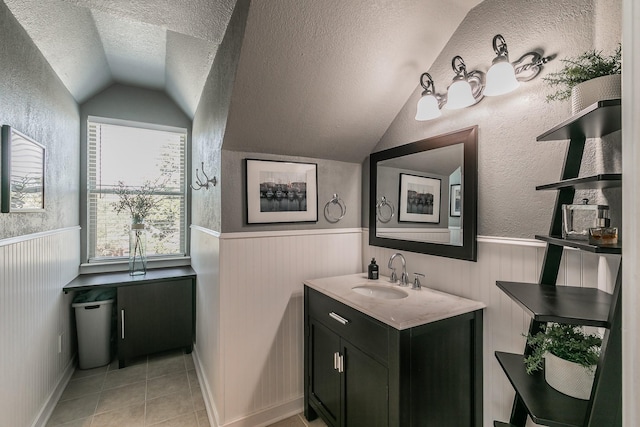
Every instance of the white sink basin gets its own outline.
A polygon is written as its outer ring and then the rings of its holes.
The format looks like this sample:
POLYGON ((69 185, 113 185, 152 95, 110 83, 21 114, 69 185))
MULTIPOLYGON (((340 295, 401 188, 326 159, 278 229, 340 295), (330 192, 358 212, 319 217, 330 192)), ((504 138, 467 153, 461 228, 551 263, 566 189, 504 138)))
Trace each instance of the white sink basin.
POLYGON ((390 287, 373 285, 362 285, 351 288, 353 291, 359 294, 375 298, 386 299, 400 299, 405 298, 409 295, 406 292, 400 289, 390 287))

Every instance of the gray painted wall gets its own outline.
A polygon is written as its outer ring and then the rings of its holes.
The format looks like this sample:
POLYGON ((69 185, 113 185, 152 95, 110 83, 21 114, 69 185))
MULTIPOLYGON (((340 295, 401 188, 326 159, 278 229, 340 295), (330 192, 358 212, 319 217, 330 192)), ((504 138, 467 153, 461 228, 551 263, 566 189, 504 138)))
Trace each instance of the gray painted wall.
POLYGON ((225 175, 221 171, 221 152, 225 138, 226 127, 237 66, 240 55, 246 22, 249 11, 250 0, 239 0, 236 4, 222 43, 219 47, 200 99, 193 121, 193 164, 197 167, 204 161, 204 169, 210 177, 216 176, 218 180, 218 185, 208 190, 194 191, 192 201, 192 224, 216 231, 222 231, 221 221, 221 205, 228 202, 221 197, 221 189, 227 185, 225 175))
MULTIPOLYGON (((559 180, 566 148, 566 142, 536 142, 536 137, 571 115, 570 101, 546 103, 545 97, 551 91, 541 77, 562 67, 561 59, 594 48, 612 52, 621 38, 621 2, 617 0, 544 0, 533 2, 525 0, 486 0, 469 13, 429 71, 439 92, 444 92, 454 75, 450 63, 454 55, 461 55, 469 70, 477 69, 486 72, 494 56, 491 44, 494 35, 500 32, 507 40, 511 61, 532 49, 542 49, 546 55, 557 54, 557 58, 546 65, 543 72, 535 79, 522 85, 517 91, 495 98, 486 97, 477 105, 461 110, 451 111, 443 110, 443 116, 433 121, 419 122, 414 120, 415 110, 422 88, 418 86, 374 150, 378 151, 478 124, 478 235, 528 238, 548 232, 555 192, 535 192, 535 186, 559 180)), ((605 139, 589 141, 582 175, 598 172, 621 172, 620 131, 605 139)), ((620 225, 620 189, 590 196, 594 202, 607 203, 612 207, 612 225, 620 225)), ((365 209, 363 223, 368 215, 365 209)))
MULTIPOLYGON (((191 139, 191 120, 175 102, 164 92, 118 84, 114 84, 85 102, 80 106, 80 138, 81 144, 80 153, 82 170, 86 172, 87 148, 87 122, 88 116, 94 116, 185 128, 188 134, 187 147, 187 182, 190 183, 190 162, 189 158, 191 139)), ((82 171, 79 185, 81 211, 80 218, 82 229, 87 231, 87 195, 85 190, 87 185, 85 172, 82 171)), ((82 262, 87 262, 86 233, 83 234, 81 250, 82 262)), ((189 215, 187 215, 187 224, 190 224, 189 215)))
POLYGON ((78 131, 79 113, 77 104, 31 40, 4 3, 0 2, 0 123, 11 126, 46 146, 45 199, 45 213, 0 213, 0 239, 60 228, 78 225, 78 201, 79 140, 78 131))
POLYGON ((222 207, 222 232, 295 230, 360 227, 360 221, 362 205, 360 190, 361 188, 362 168, 360 164, 300 157, 282 156, 256 153, 238 152, 222 150, 222 175, 225 183, 222 191, 224 203, 222 207), (244 163, 245 158, 265 160, 282 160, 295 162, 316 163, 318 174, 318 221, 314 223, 297 223, 267 225, 261 224, 246 224, 245 168, 244 163), (330 223, 324 216, 324 207, 331 199, 333 194, 337 194, 345 203, 347 210, 345 217, 337 223, 330 223))

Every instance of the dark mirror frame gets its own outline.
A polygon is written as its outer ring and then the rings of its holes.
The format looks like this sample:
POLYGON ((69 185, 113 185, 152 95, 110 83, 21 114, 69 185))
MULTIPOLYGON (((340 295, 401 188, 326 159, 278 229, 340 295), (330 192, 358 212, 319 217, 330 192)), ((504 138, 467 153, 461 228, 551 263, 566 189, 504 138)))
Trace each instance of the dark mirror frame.
POLYGON ((477 143, 478 125, 468 128, 414 142, 404 145, 373 153, 370 156, 370 192, 369 215, 369 244, 375 246, 471 261, 477 261, 477 143), (463 235, 462 246, 457 246, 440 243, 421 242, 378 237, 376 233, 377 173, 377 164, 382 161, 444 147, 461 143, 463 143, 463 170, 462 219, 463 235))

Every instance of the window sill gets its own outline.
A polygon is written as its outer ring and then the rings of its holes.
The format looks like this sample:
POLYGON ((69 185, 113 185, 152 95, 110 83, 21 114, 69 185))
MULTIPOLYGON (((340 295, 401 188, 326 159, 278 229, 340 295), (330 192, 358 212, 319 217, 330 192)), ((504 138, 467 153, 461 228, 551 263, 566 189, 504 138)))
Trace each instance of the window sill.
MULTIPOLYGON (((128 260, 117 261, 85 263, 80 265, 79 272, 80 275, 84 274, 101 273, 111 272, 128 271, 128 260)), ((147 269, 163 268, 170 267, 189 266, 191 259, 188 255, 183 257, 175 257, 167 258, 149 259, 147 262, 147 269)))

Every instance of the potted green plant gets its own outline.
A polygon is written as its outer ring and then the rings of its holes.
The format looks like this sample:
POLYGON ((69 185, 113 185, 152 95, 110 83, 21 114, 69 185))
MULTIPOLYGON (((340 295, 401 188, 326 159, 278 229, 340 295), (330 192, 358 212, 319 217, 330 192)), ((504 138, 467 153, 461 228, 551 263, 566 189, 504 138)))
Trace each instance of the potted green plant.
POLYGON ((582 328, 571 325, 553 323, 548 325, 546 329, 532 336, 528 335, 528 342, 534 351, 524 359, 527 373, 531 374, 536 371, 542 369, 544 363, 545 379, 549 385, 560 392, 579 399, 589 399, 593 382, 596 367, 598 362, 602 340, 598 335, 585 333, 582 328))
POLYGON ((572 99, 572 110, 574 114, 600 100, 621 98, 621 75, 622 69, 621 46, 620 43, 612 55, 603 55, 602 51, 590 50, 579 55, 561 60, 564 65, 559 71, 548 74, 543 80, 553 88, 557 91, 547 96, 547 101, 572 99))

